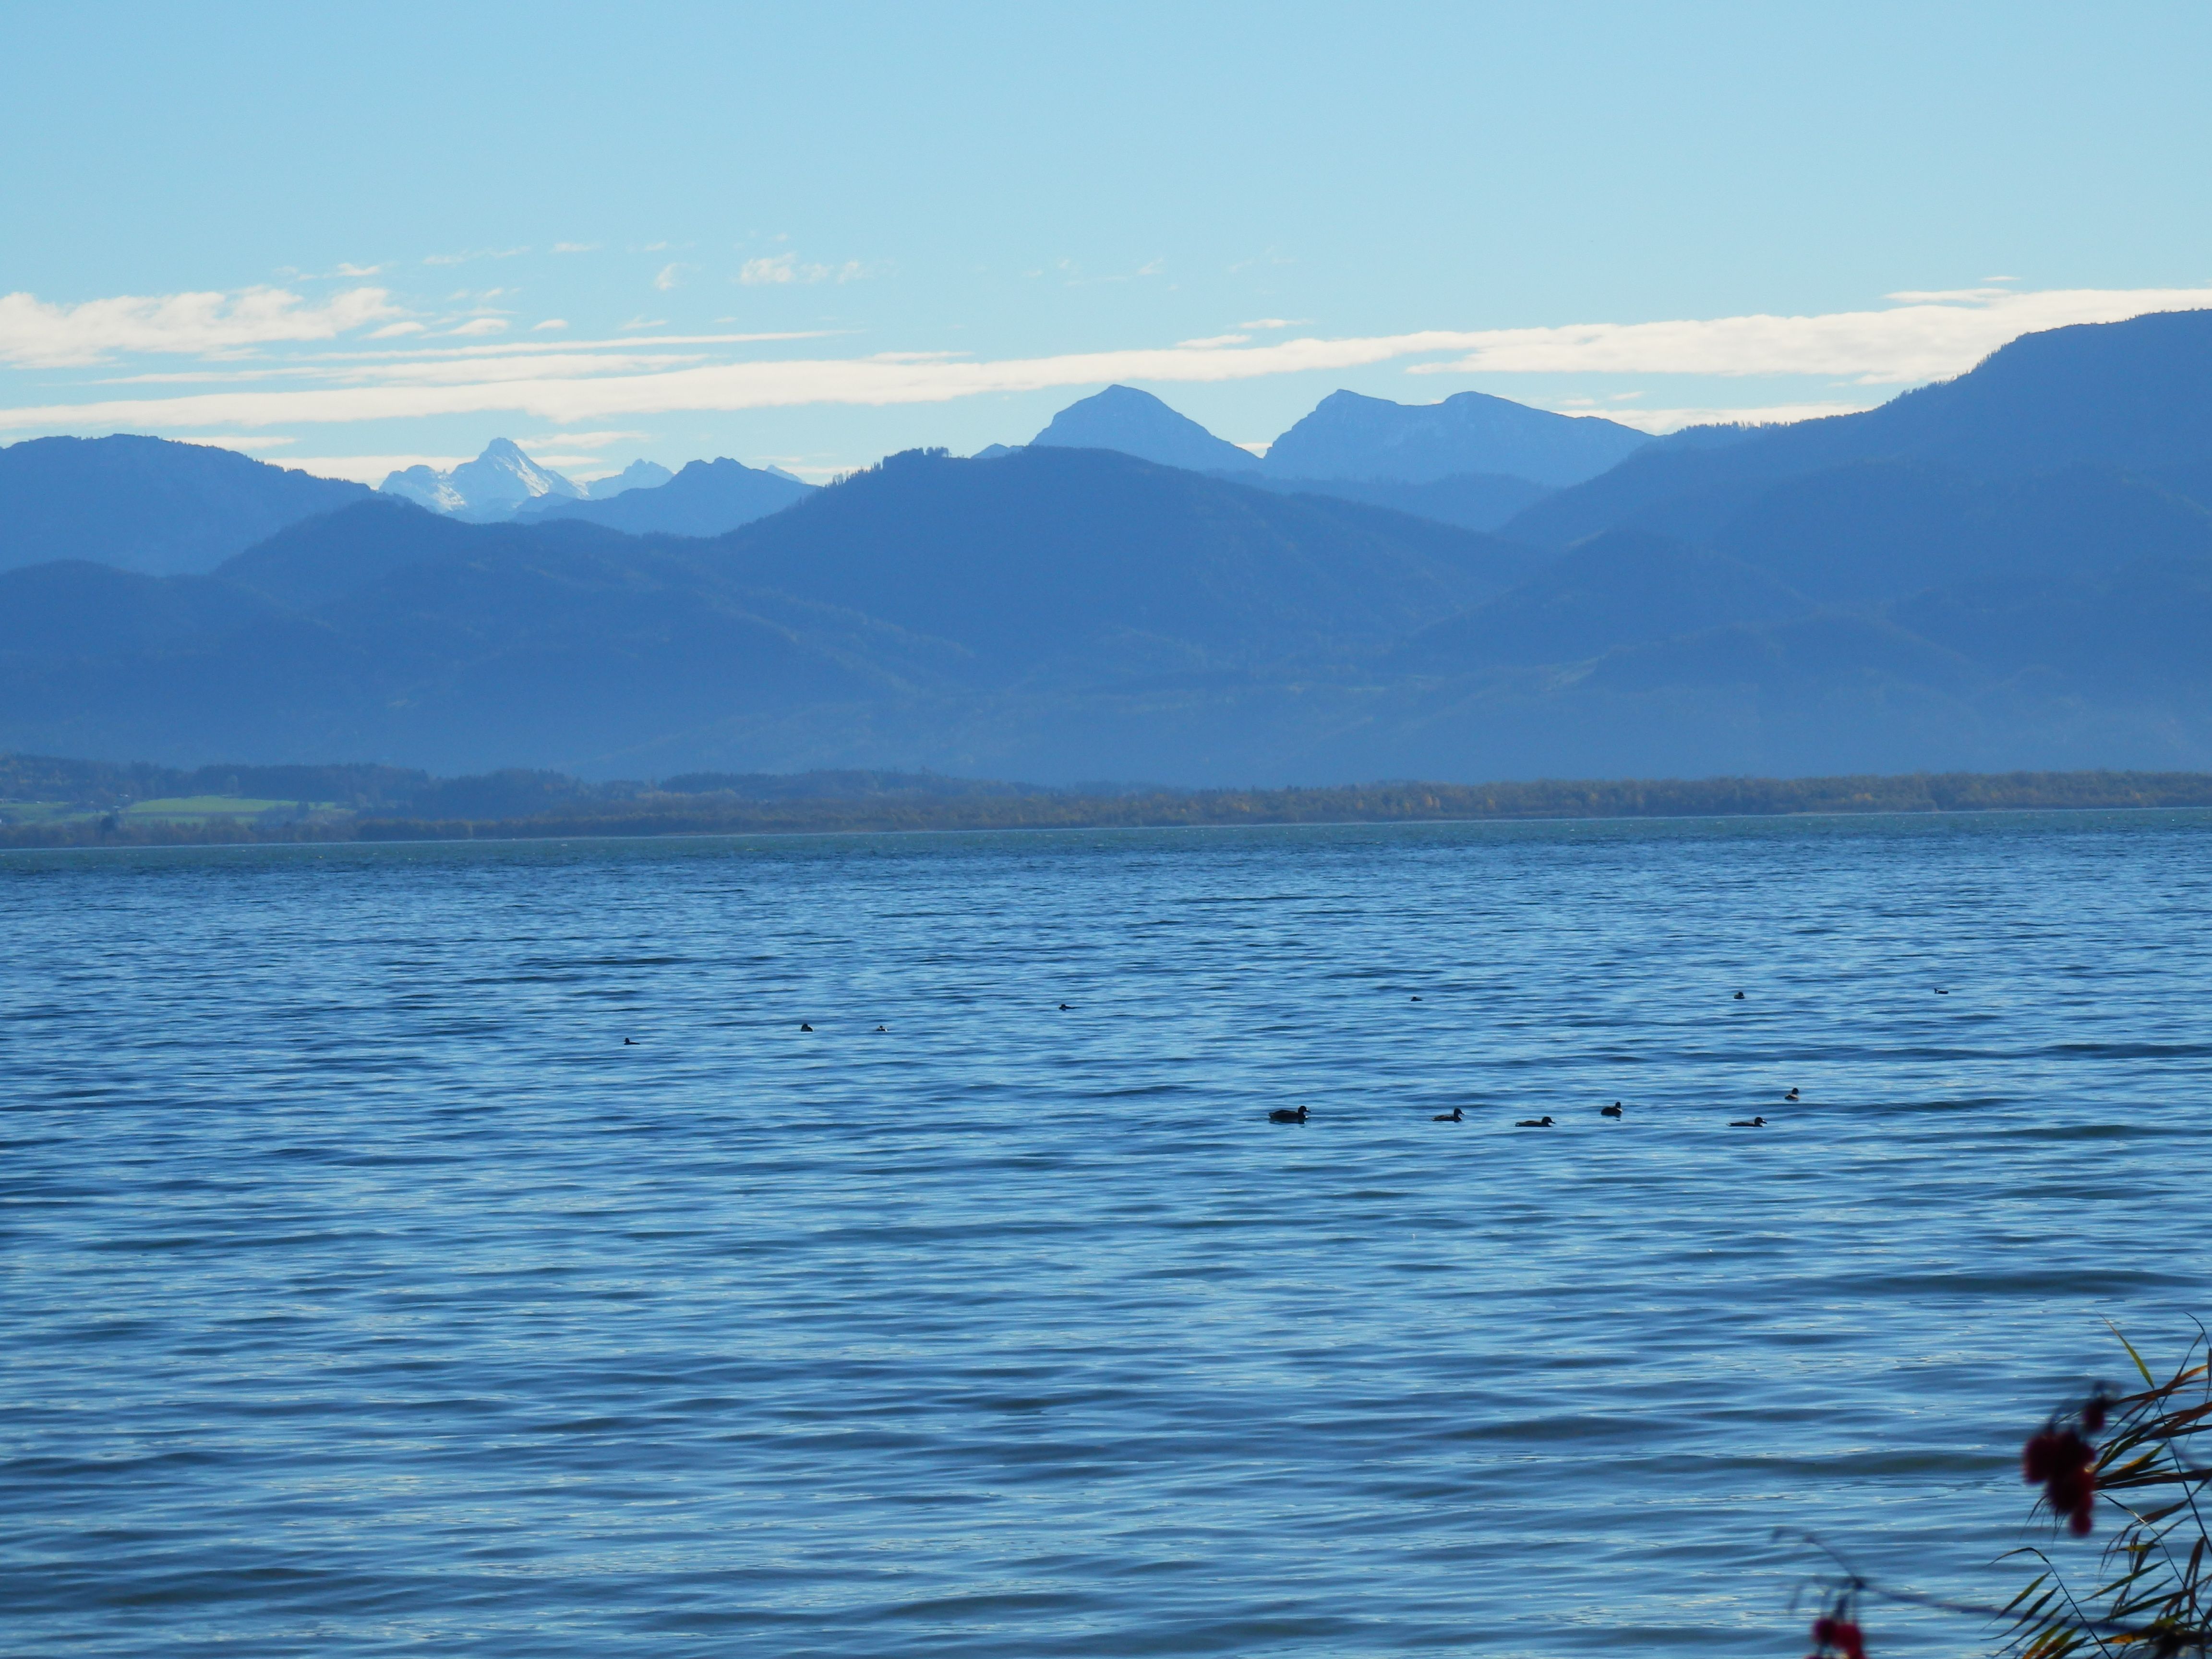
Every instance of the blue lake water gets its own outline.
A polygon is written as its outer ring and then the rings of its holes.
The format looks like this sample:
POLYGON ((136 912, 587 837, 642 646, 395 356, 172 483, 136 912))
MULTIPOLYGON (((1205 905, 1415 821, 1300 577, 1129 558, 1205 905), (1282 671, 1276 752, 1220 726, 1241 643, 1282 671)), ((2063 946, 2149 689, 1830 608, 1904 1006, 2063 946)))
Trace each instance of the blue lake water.
MULTIPOLYGON (((2020 1580, 1997 1554, 2041 1540, 2014 1465, 2019 1439, 2069 1389, 2126 1366, 2103 1321, 2169 1352, 2212 1306, 2203 1223, 2212 1179, 2212 817, 2151 814, 39 854, 1 856, 0 1611, 9 1654, 617 1656, 1782 1655, 1804 1650, 1790 1596, 1808 1564, 1775 1529, 1808 1528, 1901 1584, 2002 1600, 2020 1580)), ((1972 1620, 1877 1612, 1877 1655, 1986 1650, 1972 1620)))

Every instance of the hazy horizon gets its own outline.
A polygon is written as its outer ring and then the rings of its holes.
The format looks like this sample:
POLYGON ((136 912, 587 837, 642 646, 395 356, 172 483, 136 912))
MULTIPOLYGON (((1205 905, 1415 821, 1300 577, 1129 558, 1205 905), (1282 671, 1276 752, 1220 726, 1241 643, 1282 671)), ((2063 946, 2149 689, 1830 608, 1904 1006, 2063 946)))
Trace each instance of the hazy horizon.
POLYGON ((9 243, 0 277, 0 439, 131 430, 228 447, 313 472, 374 483, 396 468, 465 461, 497 434, 576 478, 721 454, 819 481, 900 449, 1021 441, 1071 400, 1115 380, 1146 388, 1235 445, 1261 446, 1337 386, 1412 404, 1472 389, 1661 432, 1707 419, 1788 420, 1877 404, 1903 388, 1955 374, 2021 331, 2212 302, 2202 216, 2171 210, 2197 190, 2186 82, 2212 36, 2200 9, 2152 7, 2125 33, 2051 9, 1864 7, 1801 20, 1747 5, 1592 6, 1568 15, 1419 6, 1357 21, 1326 8, 1120 9, 1115 21, 986 5, 927 17, 880 6, 816 15, 670 4, 610 28, 592 9, 184 13, 125 4, 95 40, 61 10, 11 3, 0 131, 31 166, 0 182, 9 243))

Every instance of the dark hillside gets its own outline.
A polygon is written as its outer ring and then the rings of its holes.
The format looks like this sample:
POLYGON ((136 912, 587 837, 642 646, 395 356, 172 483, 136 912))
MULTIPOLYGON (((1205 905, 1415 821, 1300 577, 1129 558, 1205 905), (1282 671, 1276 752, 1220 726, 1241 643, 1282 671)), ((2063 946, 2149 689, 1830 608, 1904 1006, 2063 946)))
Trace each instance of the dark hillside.
POLYGON ((741 582, 854 610, 969 648, 987 670, 1011 672, 1076 662, 1113 669, 1208 668, 1370 648, 1509 586, 1533 565, 1526 552, 1480 534, 1362 505, 1308 496, 1281 496, 1103 451, 1031 447, 986 461, 905 453, 716 544, 717 567, 741 582))
POLYGON ((1510 522, 1506 534, 1557 545, 1631 522, 1680 534, 1706 534, 1757 486, 1852 463, 1884 459, 1912 459, 1986 478, 2087 465, 2146 473, 2198 466, 2212 459, 2212 311, 2152 314, 2118 323, 2056 329, 2017 338, 1960 379, 1907 392, 1874 410, 1749 432, 1717 446, 1685 435, 1646 447, 1609 472, 1538 503, 1510 522))
POLYGON ((269 465, 233 451, 141 436, 118 435, 92 439, 55 437, 28 440, 0 448, 0 569, 63 560, 87 560, 152 574, 201 574, 288 525, 367 499, 373 494, 364 486, 269 465))
POLYGON ((1639 532, 1620 531, 1579 544, 1508 592, 1411 636, 1397 659, 1407 666, 1431 672, 1577 662, 1621 647, 1725 626, 1778 622, 1808 610, 1805 599, 1774 578, 1724 555, 1639 532))
POLYGON ((0 653, 57 660, 167 647, 184 641, 225 634, 268 613, 270 607, 252 594, 205 575, 158 577, 73 559, 0 572, 0 653))
POLYGON ((575 500, 548 495, 520 510, 515 518, 523 523, 574 519, 629 533, 707 537, 720 535, 783 508, 814 493, 815 487, 726 459, 692 461, 664 484, 628 490, 605 500, 575 500))

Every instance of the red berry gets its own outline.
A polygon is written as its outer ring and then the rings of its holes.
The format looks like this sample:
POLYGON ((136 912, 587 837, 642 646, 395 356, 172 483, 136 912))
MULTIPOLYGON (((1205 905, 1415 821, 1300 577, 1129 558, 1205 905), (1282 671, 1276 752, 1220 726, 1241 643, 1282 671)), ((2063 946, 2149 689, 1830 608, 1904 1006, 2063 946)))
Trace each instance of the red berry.
POLYGON ((2047 1428, 2030 1437, 2023 1447, 2022 1462, 2023 1480, 2028 1484, 2043 1485, 2051 1479, 2056 1465, 2055 1455, 2059 1437, 2047 1428))
POLYGON ((2106 1420, 2107 1401, 2101 1395, 2092 1398, 2081 1411, 2081 1420, 2085 1430, 2091 1433, 2101 1432, 2106 1420))

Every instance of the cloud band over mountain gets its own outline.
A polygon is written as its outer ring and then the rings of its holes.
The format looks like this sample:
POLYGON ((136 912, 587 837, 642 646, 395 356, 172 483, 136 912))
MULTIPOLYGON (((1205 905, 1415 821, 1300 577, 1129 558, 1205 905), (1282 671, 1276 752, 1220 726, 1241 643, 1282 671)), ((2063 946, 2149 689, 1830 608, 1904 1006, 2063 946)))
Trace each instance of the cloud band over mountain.
POLYGON ((712 353, 665 349, 705 341, 644 337, 551 349, 484 345, 471 351, 272 356, 266 347, 331 339, 399 314, 383 289, 356 289, 313 306, 281 289, 46 305, 25 294, 0 298, 0 355, 20 365, 83 365, 136 353, 195 353, 222 368, 206 373, 135 376, 136 384, 222 381, 220 390, 29 404, 0 410, 0 429, 13 431, 189 430, 380 421, 459 415, 520 415, 560 424, 686 411, 726 411, 818 404, 890 405, 1117 382, 1197 383, 1362 368, 1408 358, 1411 374, 1595 374, 1724 376, 1816 375, 1861 386, 1896 386, 1955 375, 2019 334, 2076 323, 2116 321, 2148 313, 2212 307, 2212 289, 2013 290, 1991 288, 1898 295, 1886 309, 1795 317, 1763 316, 1496 330, 1430 330, 1376 337, 1279 338, 1252 345, 1230 335, 1168 346, 981 361, 923 352, 717 362, 712 353))

